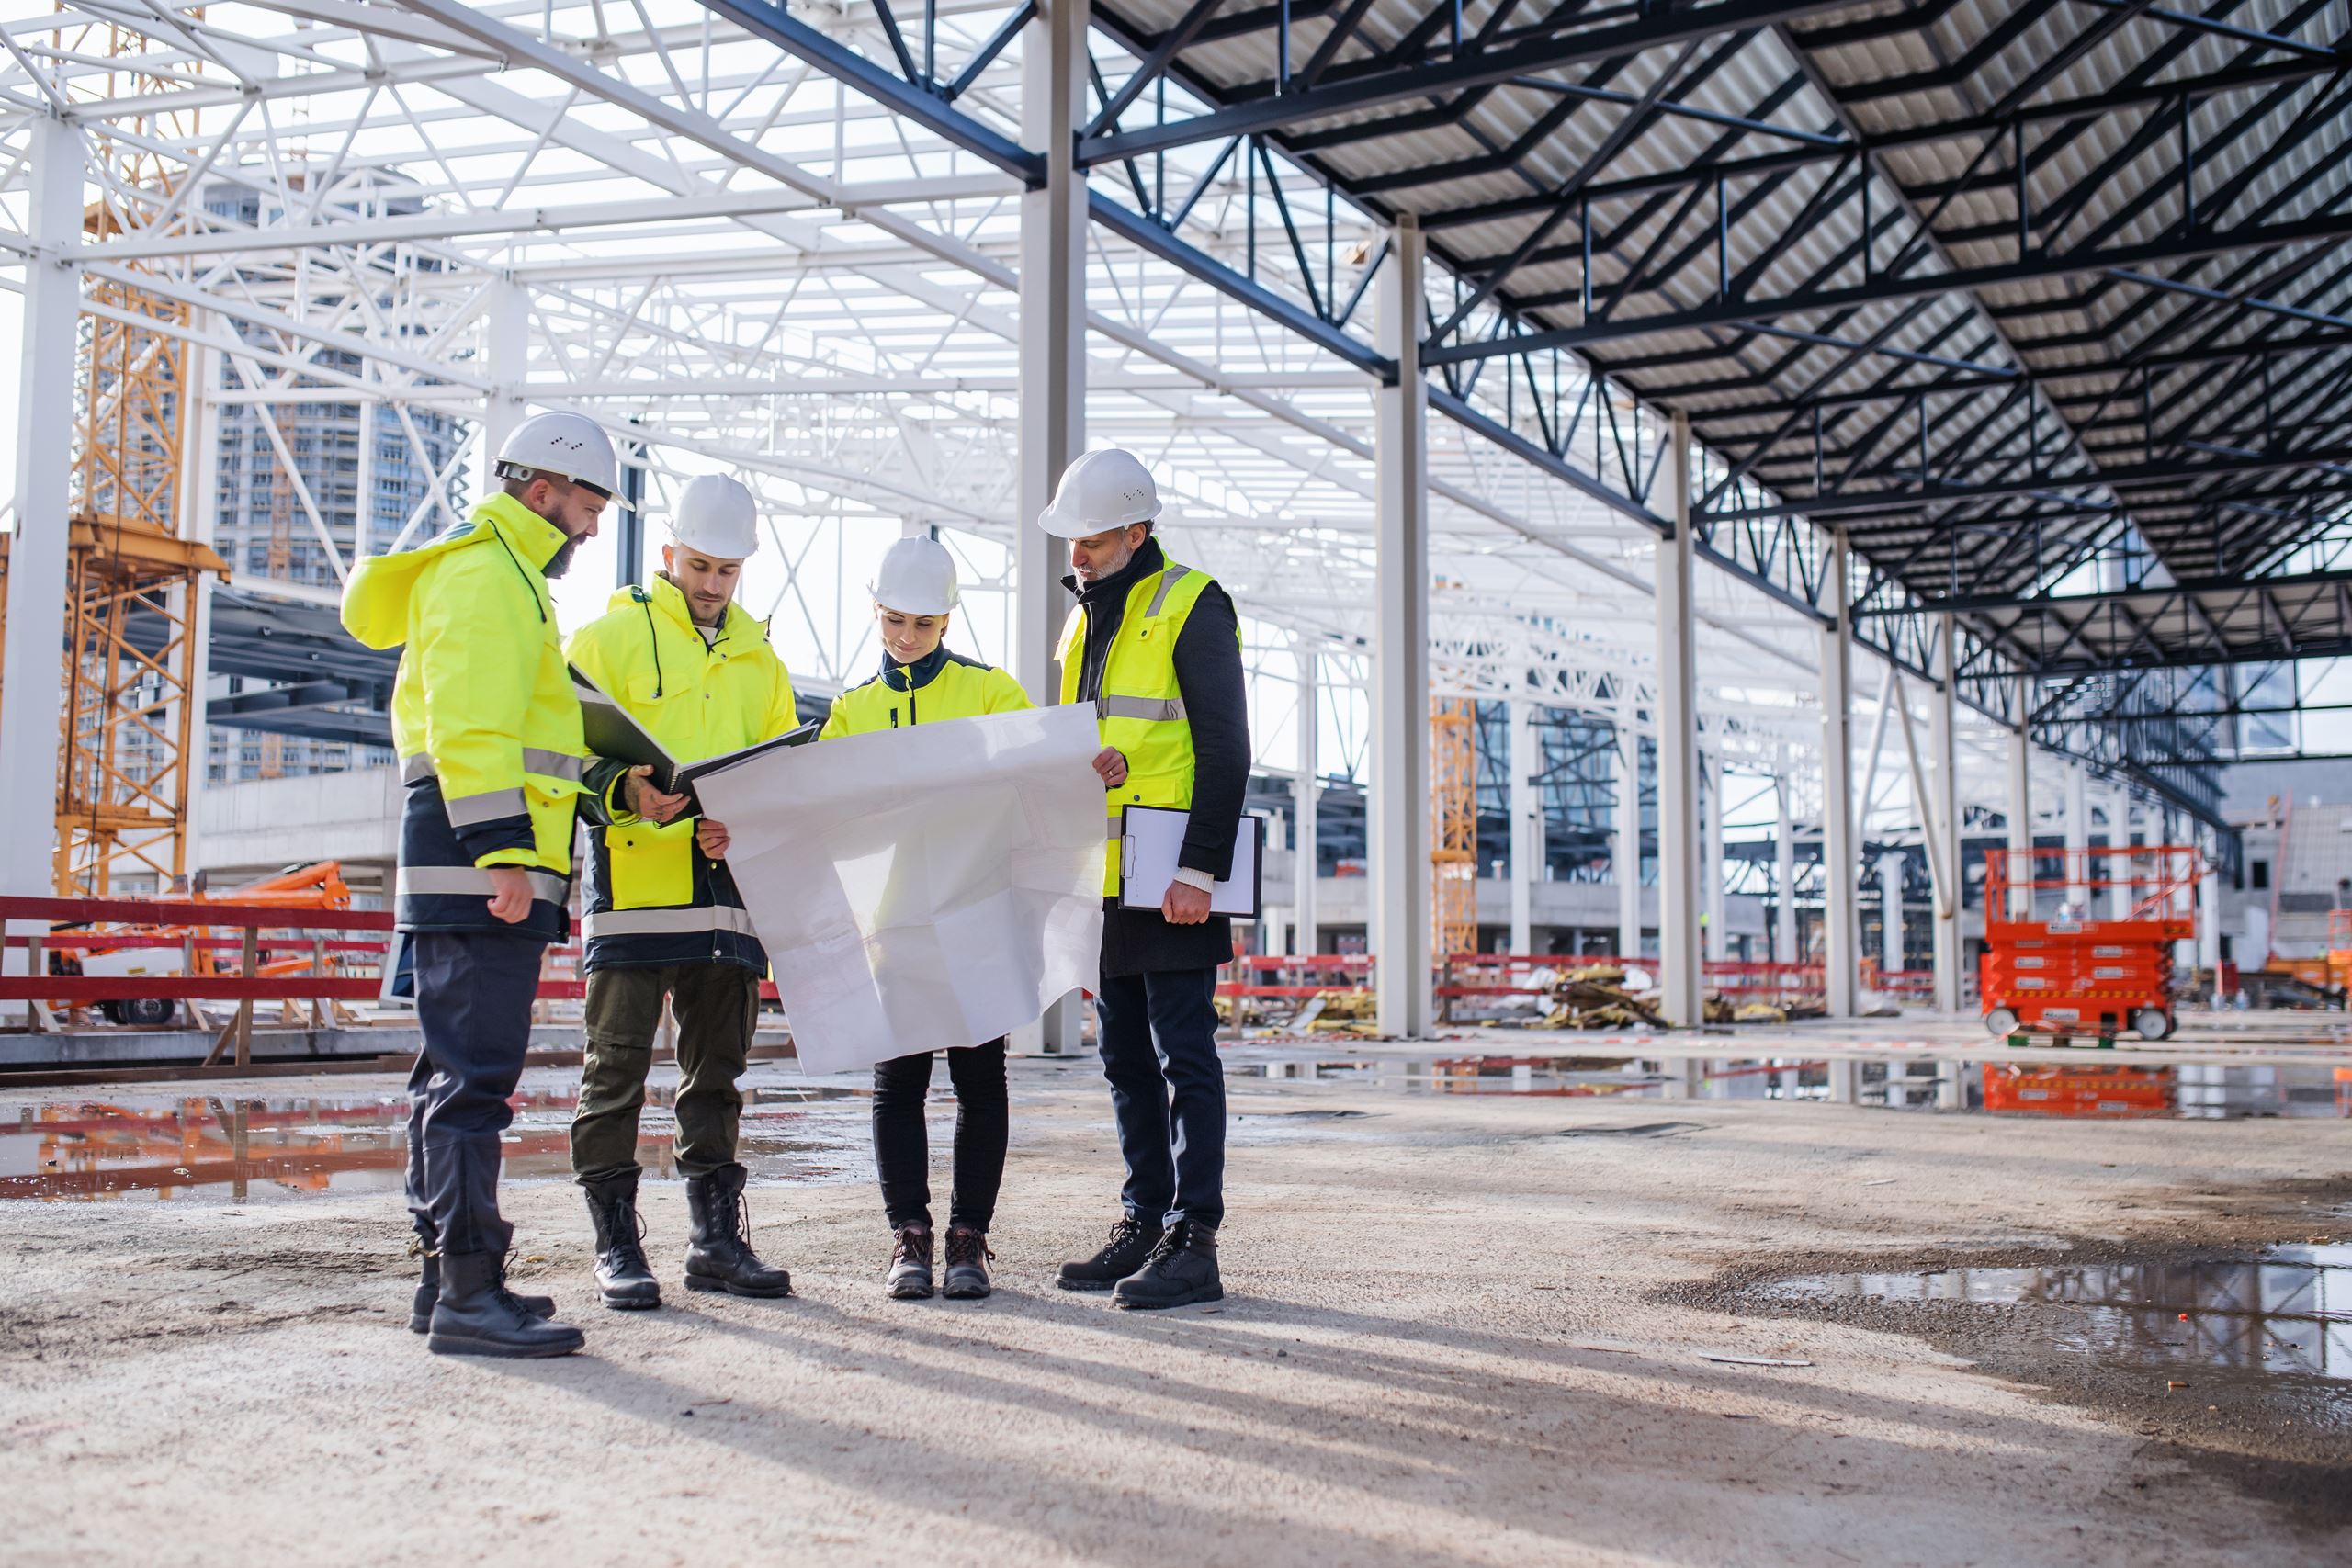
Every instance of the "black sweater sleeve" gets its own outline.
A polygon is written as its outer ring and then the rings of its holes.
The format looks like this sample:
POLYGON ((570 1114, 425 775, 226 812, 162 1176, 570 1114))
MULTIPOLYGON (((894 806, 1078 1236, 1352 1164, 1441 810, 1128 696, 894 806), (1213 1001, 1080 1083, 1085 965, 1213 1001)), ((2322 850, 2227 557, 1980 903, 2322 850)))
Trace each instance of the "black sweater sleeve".
POLYGON ((1230 874, 1238 822, 1245 806, 1251 751, 1246 707, 1246 687, 1238 638, 1238 616, 1230 598, 1219 584, 1204 589, 1187 619, 1174 650, 1175 671, 1192 736, 1195 774, 1189 824, 1178 861, 1182 868, 1205 871, 1221 878, 1230 874))

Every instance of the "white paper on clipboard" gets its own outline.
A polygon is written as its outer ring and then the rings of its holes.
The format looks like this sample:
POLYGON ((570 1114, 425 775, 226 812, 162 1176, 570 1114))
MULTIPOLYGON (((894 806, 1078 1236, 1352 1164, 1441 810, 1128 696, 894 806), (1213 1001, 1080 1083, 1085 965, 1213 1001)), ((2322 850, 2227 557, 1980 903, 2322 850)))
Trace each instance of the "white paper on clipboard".
MULTIPOLYGON (((1190 816, 1181 809, 1130 805, 1125 807, 1120 904, 1125 908, 1159 910, 1174 877, 1190 816)), ((1259 919, 1262 879, 1263 818, 1244 814, 1237 830, 1232 867, 1227 877, 1216 883, 1211 895, 1211 914, 1259 919)))

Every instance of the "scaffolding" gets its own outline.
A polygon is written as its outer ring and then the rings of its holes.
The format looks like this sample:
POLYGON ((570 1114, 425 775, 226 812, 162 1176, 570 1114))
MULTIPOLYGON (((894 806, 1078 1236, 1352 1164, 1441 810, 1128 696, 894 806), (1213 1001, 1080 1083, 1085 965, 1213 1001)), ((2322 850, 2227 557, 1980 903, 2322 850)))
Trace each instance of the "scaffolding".
POLYGON ((1433 704, 1431 725, 1431 837, 1433 935, 1432 953, 1442 958, 1477 951, 1476 897, 1477 848, 1476 797, 1476 704, 1469 699, 1444 699, 1433 704))

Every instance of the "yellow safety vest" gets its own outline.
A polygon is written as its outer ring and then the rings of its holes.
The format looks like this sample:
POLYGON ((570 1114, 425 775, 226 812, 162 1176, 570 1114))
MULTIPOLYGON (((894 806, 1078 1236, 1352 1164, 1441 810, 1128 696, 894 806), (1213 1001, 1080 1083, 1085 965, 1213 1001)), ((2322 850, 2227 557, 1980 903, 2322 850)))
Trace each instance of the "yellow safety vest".
MULTIPOLYGON (((1095 706, 1102 743, 1123 753, 1129 772, 1125 784, 1107 792, 1107 835, 1114 845, 1123 833, 1124 808, 1129 804, 1190 809, 1194 782, 1194 750, 1173 661, 1176 643, 1193 606, 1213 580, 1207 573, 1170 561, 1163 570, 1133 584, 1106 656, 1095 706)), ((1078 702, 1088 641, 1088 612, 1082 603, 1070 610, 1057 653, 1061 666, 1061 702, 1078 702)), ((1114 852, 1106 856, 1104 894, 1114 897, 1119 890, 1120 856, 1114 852)))
POLYGON ((835 699, 820 734, 820 740, 956 718, 1029 709, 1033 705, 1018 682, 1006 671, 948 651, 943 646, 912 665, 899 665, 885 656, 883 670, 865 682, 846 690, 835 699))
MULTIPOLYGON (((789 673, 768 642, 765 623, 730 604, 717 638, 707 642, 677 585, 658 575, 643 586, 625 588, 611 596, 606 613, 571 635, 566 654, 682 763, 720 754, 785 733, 798 723, 789 673)), ((712 880, 711 864, 695 845, 694 817, 658 826, 628 813, 616 798, 620 775, 616 773, 600 803, 608 824, 598 829, 584 927, 589 944, 587 968, 726 958, 764 968, 749 919, 712 880)))
POLYGON ((564 930, 571 841, 584 758, 581 713, 565 666, 558 624, 541 570, 566 542, 564 532, 503 492, 480 503, 468 520, 419 547, 362 561, 345 586, 343 625, 366 647, 403 646, 391 704, 392 739, 409 799, 403 817, 396 906, 402 929, 509 929, 557 938, 564 930), (532 917, 520 928, 503 928, 485 912, 491 886, 483 869, 503 864, 531 870, 535 901, 532 917))

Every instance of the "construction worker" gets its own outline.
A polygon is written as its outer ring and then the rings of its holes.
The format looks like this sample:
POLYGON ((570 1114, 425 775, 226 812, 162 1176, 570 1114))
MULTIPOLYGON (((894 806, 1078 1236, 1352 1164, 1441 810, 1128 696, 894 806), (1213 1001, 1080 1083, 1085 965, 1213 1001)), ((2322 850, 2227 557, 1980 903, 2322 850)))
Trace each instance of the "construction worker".
MULTIPOLYGON (((931 537, 908 537, 891 546, 869 586, 883 657, 879 672, 835 699, 820 740, 1033 706, 1017 681, 1003 671, 948 651, 943 640, 959 597, 955 564, 948 548, 931 537)), ((957 1108, 943 1292, 951 1299, 978 1299, 990 1294, 989 1234, 1009 1140, 1004 1039, 1001 1038, 946 1052, 957 1108)), ((933 1293, 934 1243, 928 1179, 929 1156, 924 1106, 933 1073, 933 1053, 924 1052, 876 1065, 872 1120, 876 1169, 894 1243, 884 1282, 893 1299, 926 1299, 933 1293)))
MULTIPOLYGON (((729 840, 724 824, 689 813, 690 798, 658 790, 647 767, 598 759, 587 771, 584 809, 592 824, 584 949, 586 1049, 582 1091, 571 1130, 572 1164, 595 1227, 595 1280, 607 1307, 630 1311, 659 1306, 660 1288, 642 1249, 638 1207, 638 1131, 655 1034, 667 999, 676 1021, 675 1160, 686 1181, 691 1232, 684 1275, 687 1289, 765 1298, 790 1294, 790 1275, 754 1255, 743 1193, 748 1173, 738 1157, 741 1097, 736 1083, 746 1068, 767 961, 724 859, 729 840)), ((739 749, 788 731, 798 722, 788 672, 767 641, 767 626, 735 603, 743 565, 759 545, 753 496, 736 479, 707 474, 690 480, 680 496, 658 576, 614 594, 605 615, 572 635, 568 656, 682 763, 739 749)))
POLYGON ((1087 452, 1066 470, 1039 525, 1068 542, 1073 573, 1063 584, 1079 596, 1059 642, 1060 700, 1094 705, 1105 750, 1095 760, 1107 789, 1110 853, 1096 1010, 1099 1050, 1109 1084, 1125 1170, 1122 1216, 1093 1258, 1063 1264, 1057 1282, 1066 1290, 1111 1290, 1123 1307, 1172 1307, 1222 1297, 1216 1241, 1223 1219, 1224 1094, 1214 999, 1216 968, 1233 957, 1228 919, 1210 914, 1213 885, 1230 871, 1251 758, 1237 613, 1227 594, 1206 573, 1168 561, 1151 528, 1161 506, 1153 476, 1132 454, 1115 448, 1087 452), (1120 908, 1118 840, 1125 808, 1135 804, 1188 811, 1177 873, 1157 909, 1120 908))
POLYGON ((618 490, 617 457, 605 432, 585 416, 554 412, 523 420, 500 446, 494 466, 501 487, 459 525, 420 547, 363 561, 348 581, 343 624, 366 647, 403 646, 392 701, 392 737, 405 786, 395 900, 424 1044, 409 1085, 407 1196, 424 1263, 411 1321, 435 1352, 510 1357, 566 1355, 583 1345, 580 1331, 554 1321, 548 1298, 515 1296, 503 1287, 512 1229, 497 1208, 502 1138, 526 1055, 544 947, 568 937, 571 854, 584 757, 581 712, 568 676, 548 580, 560 576, 618 490))

